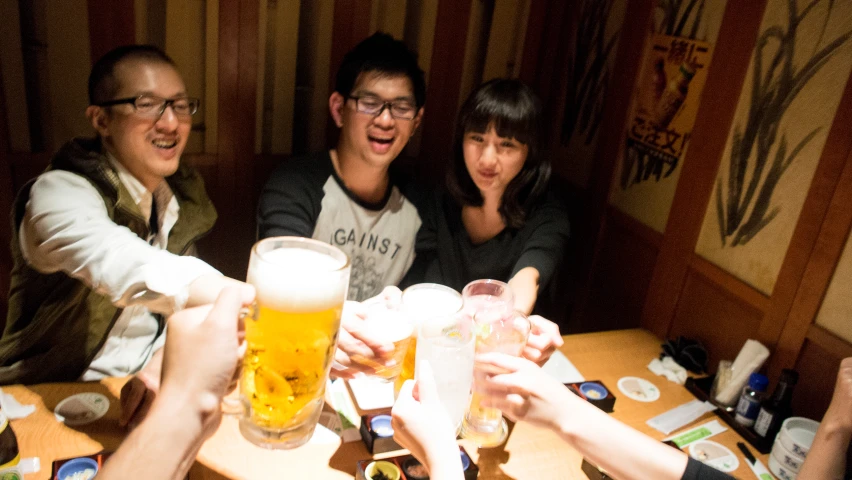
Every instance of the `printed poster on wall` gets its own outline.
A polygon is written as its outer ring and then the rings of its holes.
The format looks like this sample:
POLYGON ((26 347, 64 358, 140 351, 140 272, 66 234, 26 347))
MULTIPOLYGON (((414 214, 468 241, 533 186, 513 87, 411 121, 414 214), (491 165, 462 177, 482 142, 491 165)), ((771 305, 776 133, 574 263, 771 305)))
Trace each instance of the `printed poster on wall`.
POLYGON ((627 136, 620 181, 621 189, 626 190, 633 186, 648 182, 659 182, 672 174, 684 157, 696 117, 712 54, 712 46, 705 42, 653 33, 650 53, 646 59, 627 136))

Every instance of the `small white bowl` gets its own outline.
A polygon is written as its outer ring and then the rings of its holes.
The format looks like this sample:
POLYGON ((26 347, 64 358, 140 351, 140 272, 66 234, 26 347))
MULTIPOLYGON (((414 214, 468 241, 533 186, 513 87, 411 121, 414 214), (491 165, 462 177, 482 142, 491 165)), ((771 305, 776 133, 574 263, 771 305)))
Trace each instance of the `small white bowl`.
POLYGON ((804 460, 812 444, 816 432, 819 426, 819 422, 803 417, 791 417, 784 421, 777 438, 788 451, 804 460))
POLYGON ((777 462, 785 468, 794 472, 798 473, 804 461, 801 457, 796 455, 791 452, 780 442, 780 437, 774 442, 771 454, 777 462))
POLYGON ((773 455, 770 455, 769 460, 769 469, 775 476, 781 480, 795 480, 797 475, 797 474, 785 468, 777 461, 773 455))

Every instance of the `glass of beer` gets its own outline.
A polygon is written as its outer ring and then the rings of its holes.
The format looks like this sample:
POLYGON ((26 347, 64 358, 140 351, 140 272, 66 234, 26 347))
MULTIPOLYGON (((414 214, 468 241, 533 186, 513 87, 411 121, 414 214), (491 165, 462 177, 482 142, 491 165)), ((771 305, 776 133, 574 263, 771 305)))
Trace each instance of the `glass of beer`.
POLYGON ((341 315, 348 288, 350 265, 348 256, 334 246, 315 240, 295 237, 276 237, 257 241, 252 250, 247 279, 256 289, 256 301, 245 321, 246 348, 240 382, 240 398, 243 408, 240 417, 240 431, 250 441, 265 448, 284 449, 299 447, 310 439, 322 410, 324 391, 337 342, 341 315))
POLYGON ((415 377, 419 380, 425 361, 431 366, 438 395, 441 404, 451 421, 457 434, 470 404, 470 395, 473 378, 475 347, 476 338, 473 319, 461 313, 433 317, 422 322, 418 327, 415 377))
MULTIPOLYGON (((419 325, 430 318, 455 316, 462 308, 462 298, 460 294, 451 288, 437 284, 418 284, 406 288, 402 295, 401 306, 402 312, 414 326, 414 331, 417 332, 419 325)), ((415 378, 415 364, 417 345, 416 332, 408 345, 400 373, 397 377, 394 384, 394 396, 397 397, 404 382, 415 378)))
POLYGON ((366 365, 372 368, 372 375, 383 382, 394 382, 401 372, 404 359, 410 342, 416 333, 413 325, 408 316, 404 315, 399 307, 388 306, 383 300, 378 300, 363 302, 367 315, 365 322, 365 328, 374 334, 375 339, 387 344, 393 344, 394 349, 387 361, 381 362, 358 355, 351 356, 352 361, 366 365))

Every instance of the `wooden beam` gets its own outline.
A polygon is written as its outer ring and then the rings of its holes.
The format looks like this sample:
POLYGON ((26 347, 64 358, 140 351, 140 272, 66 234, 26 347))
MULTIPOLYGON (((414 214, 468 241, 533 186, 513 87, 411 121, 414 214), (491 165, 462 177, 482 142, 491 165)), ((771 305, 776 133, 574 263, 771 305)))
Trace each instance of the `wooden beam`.
POLYGON ((134 10, 134 0, 87 0, 89 25, 89 34, 91 57, 93 63, 109 51, 119 46, 132 44, 136 43, 135 17, 134 10))
POLYGON ((660 337, 667 337, 679 298, 679 294, 688 271, 722 158, 730 128, 739 100, 741 89, 750 64, 754 44, 757 38, 767 0, 757 0, 750 2, 731 2, 725 12, 705 90, 713 93, 704 96, 693 130, 688 156, 684 164, 666 227, 664 239, 643 309, 642 326, 660 337))
MULTIPOLYGON (((602 140, 597 143, 583 214, 577 225, 579 253, 577 271, 583 286, 579 295, 577 306, 573 314, 577 318, 582 318, 589 292, 594 265, 601 246, 611 183, 621 145, 614 138, 622 139, 628 119, 632 96, 639 72, 645 43, 649 33, 654 5, 654 0, 638 0, 628 2, 618 44, 618 49, 612 73, 612 80, 607 89, 600 129, 602 140)), ((553 134, 554 142, 560 137, 554 129, 553 134)))
MULTIPOLYGON (((329 93, 334 90, 337 72, 346 53, 369 35, 372 6, 371 0, 336 0, 334 6, 332 39, 329 68, 329 93)), ((330 116, 327 120, 327 145, 332 146, 336 145, 339 133, 337 128, 330 116)))
MULTIPOLYGON (((5 98, 5 89, 0 88, 0 212, 11 212, 15 193, 12 181, 12 167, 10 162, 9 131, 7 123, 7 114, 5 98)), ((9 248, 1 248, 0 253, 0 315, 0 327, 4 326, 7 312, 10 277, 13 264, 9 248)), ((11 242, 10 222, 6 221, 0 228, 0 245, 7 247, 11 242)))
MULTIPOLYGON (((852 81, 848 81, 830 130, 789 246, 771 297, 771 306, 762 323, 758 339, 771 346, 777 342, 783 329, 818 239, 821 228, 825 220, 843 170, 852 149, 852 81)), ((832 240, 840 243, 840 253, 846 238, 837 237, 832 240)), ((823 290, 810 293, 822 299, 825 294, 823 290)), ((790 360, 780 360, 789 365, 790 360)), ((780 367, 776 371, 780 375, 780 367)))
POLYGON ((459 91, 464 67, 465 48, 460 48, 467 35, 472 0, 441 0, 438 5, 436 28, 433 45, 433 54, 428 81, 426 114, 422 125, 423 135, 419 159, 415 168, 419 178, 435 183, 443 179, 444 165, 450 152, 460 95, 459 91))
POLYGON ((779 375, 783 368, 792 368, 796 362, 809 330, 818 312, 827 289, 852 227, 852 190, 852 152, 849 152, 825 217, 820 227, 816 242, 803 274, 770 362, 769 375, 774 378, 779 375))
POLYGON ((216 245, 216 252, 226 252, 219 255, 215 266, 226 275, 241 279, 245 277, 250 248, 255 239, 255 209, 258 193, 254 187, 254 152, 258 49, 258 32, 259 10, 258 2, 249 0, 220 0, 219 4, 218 87, 219 92, 218 109, 218 141, 217 150, 218 164, 215 187, 211 189, 214 203, 219 213, 219 219, 210 241, 216 245))

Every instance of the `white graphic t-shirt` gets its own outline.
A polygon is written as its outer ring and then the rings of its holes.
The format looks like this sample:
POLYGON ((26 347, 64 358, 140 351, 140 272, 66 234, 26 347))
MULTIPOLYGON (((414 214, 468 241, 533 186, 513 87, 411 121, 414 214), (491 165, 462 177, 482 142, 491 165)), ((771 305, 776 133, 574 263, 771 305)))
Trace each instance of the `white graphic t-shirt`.
POLYGON ((417 209, 405 193, 409 193, 409 189, 395 181, 393 174, 385 198, 377 204, 369 204, 361 201, 348 191, 336 174, 328 151, 316 155, 288 160, 275 171, 262 192, 258 209, 259 238, 288 235, 314 238, 338 247, 351 258, 351 275, 348 299, 361 301, 379 294, 385 286, 398 284, 413 262, 415 236, 422 222, 417 209))

